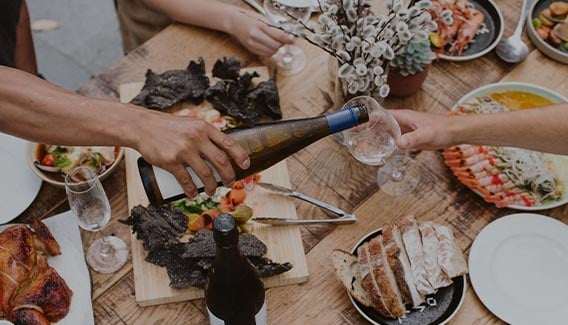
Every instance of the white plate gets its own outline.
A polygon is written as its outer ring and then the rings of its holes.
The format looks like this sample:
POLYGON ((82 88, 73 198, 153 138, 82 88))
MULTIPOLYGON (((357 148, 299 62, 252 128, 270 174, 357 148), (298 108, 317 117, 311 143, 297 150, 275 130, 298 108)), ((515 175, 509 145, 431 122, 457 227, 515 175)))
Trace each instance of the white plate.
MULTIPOLYGON (((64 175, 62 172, 52 173, 44 171, 39 169, 34 162, 36 161, 36 153, 39 143, 28 142, 26 145, 26 156, 25 158, 30 169, 42 180, 50 184, 60 188, 65 188, 64 175)), ((114 161, 106 170, 101 173, 98 177, 101 181, 107 178, 118 166, 120 162, 124 155, 124 147, 119 147, 114 161)))
MULTIPOLYGON (((476 89, 463 96, 450 110, 455 111, 461 105, 474 98, 485 96, 495 93, 510 91, 522 91, 532 93, 548 99, 554 103, 568 102, 567 98, 553 91, 543 87, 527 83, 517 82, 504 82, 491 84, 476 89)), ((552 162, 559 178, 564 183, 564 191, 561 199, 557 201, 548 202, 544 204, 530 207, 518 205, 509 205, 508 208, 525 211, 538 211, 557 207, 568 203, 568 156, 555 155, 551 154, 545 154, 545 157, 552 162)), ((481 196, 479 192, 473 191, 481 196)))
POLYGON ((484 305, 499 318, 510 324, 528 324, 532 325, 565 324, 568 317, 568 277, 565 273, 568 269, 568 226, 560 221, 539 214, 519 213, 501 218, 491 223, 482 230, 472 245, 469 256, 470 277, 474 290, 484 305))
MULTIPOLYGON (((54 268, 65 281, 70 289, 73 291, 70 308, 68 313, 63 319, 56 323, 58 325, 94 324, 91 297, 91 281, 90 276, 82 249, 80 251, 81 244, 78 226, 73 216, 69 212, 55 217, 43 220, 48 227, 61 248, 61 255, 48 257, 48 264, 54 268), (75 235, 75 239, 67 238, 71 235, 75 235), (60 227, 64 222, 66 225, 60 227), (77 228, 75 233, 73 227, 77 228)), ((5 229, 14 225, 14 224, 0 226, 0 231, 5 229)))
POLYGON ((11 221, 24 211, 34 200, 41 186, 41 181, 28 167, 26 161, 26 141, 0 132, 0 224, 11 221))

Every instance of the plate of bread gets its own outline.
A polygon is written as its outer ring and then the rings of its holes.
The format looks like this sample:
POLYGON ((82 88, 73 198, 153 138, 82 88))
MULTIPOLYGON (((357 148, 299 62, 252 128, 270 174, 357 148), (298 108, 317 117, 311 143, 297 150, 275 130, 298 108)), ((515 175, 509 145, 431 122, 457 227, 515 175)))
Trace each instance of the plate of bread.
POLYGON ((359 313, 372 324, 445 324, 454 316, 461 305, 465 296, 468 267, 463 254, 456 242, 451 227, 429 221, 419 222, 412 216, 404 216, 387 225, 368 234, 357 243, 350 253, 336 248, 332 254, 333 265, 338 278, 347 290, 351 301, 359 313))

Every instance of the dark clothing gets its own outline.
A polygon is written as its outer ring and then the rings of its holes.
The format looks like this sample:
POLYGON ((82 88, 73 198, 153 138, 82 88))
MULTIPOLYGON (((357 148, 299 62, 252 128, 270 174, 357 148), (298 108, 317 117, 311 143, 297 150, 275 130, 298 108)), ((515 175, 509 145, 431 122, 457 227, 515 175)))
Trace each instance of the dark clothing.
POLYGON ((125 54, 127 54, 131 51, 145 42, 160 31, 172 23, 172 20, 145 5, 141 0, 115 0, 123 43, 125 54))
POLYGON ((20 9, 22 4, 22 0, 0 0, 0 65, 14 67, 14 62, 16 42, 17 37, 16 33, 20 15, 20 9))

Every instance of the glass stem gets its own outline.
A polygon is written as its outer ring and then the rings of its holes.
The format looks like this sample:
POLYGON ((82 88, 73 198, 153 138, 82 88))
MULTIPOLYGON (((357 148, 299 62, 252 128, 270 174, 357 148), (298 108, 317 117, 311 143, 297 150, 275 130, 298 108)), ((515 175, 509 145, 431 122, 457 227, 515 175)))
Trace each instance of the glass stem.
POLYGON ((404 165, 402 166, 393 166, 393 170, 391 176, 391 180, 395 182, 399 182, 403 180, 405 175, 405 167, 404 165))
POLYGON ((112 248, 111 244, 106 238, 102 232, 102 230, 101 230, 97 232, 100 234, 102 243, 101 245, 101 249, 100 253, 103 258, 107 258, 111 256, 112 256, 112 248))
POLYGON ((292 63, 293 59, 293 56, 288 46, 284 46, 283 49, 282 62, 287 66, 288 66, 292 63))

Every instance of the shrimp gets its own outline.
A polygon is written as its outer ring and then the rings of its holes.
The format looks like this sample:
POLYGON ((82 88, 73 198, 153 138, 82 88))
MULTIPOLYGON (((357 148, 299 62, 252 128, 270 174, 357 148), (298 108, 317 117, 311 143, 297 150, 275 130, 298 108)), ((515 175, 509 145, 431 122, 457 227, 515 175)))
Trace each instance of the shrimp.
POLYGON ((511 205, 516 205, 527 206, 529 207, 534 205, 538 202, 531 194, 526 192, 516 193, 498 196, 493 198, 484 197, 487 202, 494 203, 498 208, 502 208, 511 205))
POLYGON ((441 39, 441 43, 439 47, 439 51, 442 52, 446 45, 450 43, 453 40, 462 21, 460 20, 454 20, 453 25, 446 25, 442 18, 442 13, 446 10, 450 9, 453 13, 456 6, 456 0, 433 0, 432 3, 433 5, 430 11, 432 18, 438 25, 438 33, 441 39))
POLYGON ((453 167, 459 167, 470 166, 493 157, 491 154, 487 153, 477 153, 468 157, 467 157, 452 159, 446 159, 445 161, 448 166, 453 167))
POLYGON ((452 45, 448 52, 452 54, 457 52, 458 55, 461 55, 463 51, 476 35, 484 21, 484 16, 482 12, 474 8, 465 8, 466 12, 465 16, 459 18, 463 20, 463 22, 459 28, 457 35, 456 41, 452 45))
POLYGON ((473 173, 474 174, 485 171, 490 173, 494 173, 494 169, 496 169, 495 165, 496 165, 502 162, 500 160, 492 157, 486 159, 472 165, 466 166, 450 166, 450 168, 454 174, 458 175, 459 174, 473 173))
POLYGON ((484 154, 492 152, 488 146, 484 146, 462 145, 458 145, 460 146, 455 146, 445 150, 443 153, 444 158, 449 159, 461 159, 466 158, 478 153, 480 154, 484 154))

